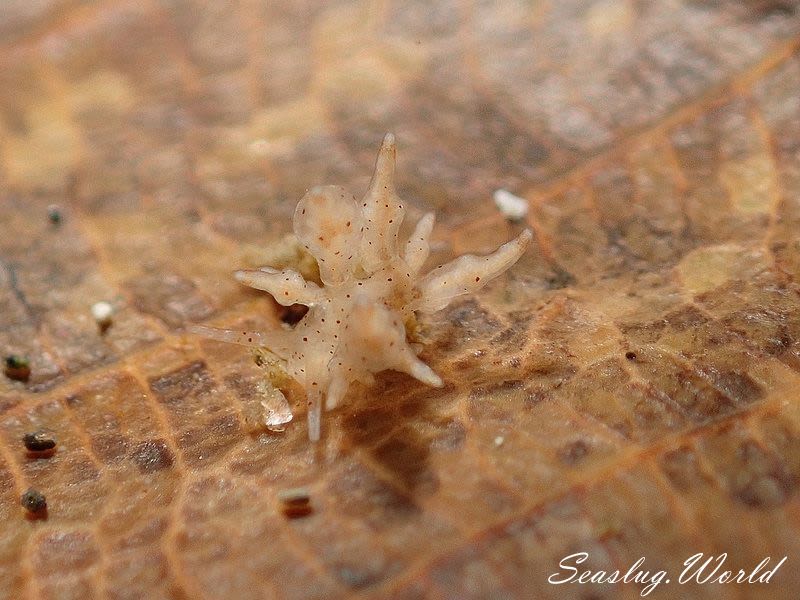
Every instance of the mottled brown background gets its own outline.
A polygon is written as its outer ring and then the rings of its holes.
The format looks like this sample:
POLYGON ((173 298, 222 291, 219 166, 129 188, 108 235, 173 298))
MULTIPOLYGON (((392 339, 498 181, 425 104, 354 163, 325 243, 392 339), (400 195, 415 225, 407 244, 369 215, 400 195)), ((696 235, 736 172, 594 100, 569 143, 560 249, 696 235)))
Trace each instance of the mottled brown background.
POLYGON ((0 350, 30 356, 33 372, 27 384, 0 378, 0 597, 7 598, 344 598, 637 598, 639 586, 546 586, 545 581, 563 555, 585 549, 593 569, 625 568, 639 557, 675 576, 692 552, 729 553, 728 567, 749 569, 765 556, 790 557, 769 586, 661 586, 651 598, 797 598, 800 593, 800 246, 800 7, 790 0, 409 1, 4 0, 0 6, 0 350), (434 262, 464 251, 486 251, 520 231, 501 220, 490 194, 500 186, 528 198, 537 243, 505 277, 429 321, 425 357, 448 383, 443 390, 430 390, 401 375, 386 373, 372 390, 355 389, 344 407, 324 420, 324 441, 316 455, 307 443, 303 411, 282 436, 255 432, 249 422, 261 374, 245 350, 184 335, 186 322, 276 327, 278 314, 268 297, 238 287, 229 272, 264 260, 268 246, 289 230, 293 205, 308 186, 330 182, 364 190, 380 138, 389 129, 399 136, 399 187, 414 217, 433 208, 439 216, 434 262), (277 492, 301 483, 312 491, 313 515, 291 522, 280 513, 277 492), (59 438, 58 452, 47 461, 26 458, 19 437, 42 426, 59 438), (18 496, 30 485, 46 493, 50 507, 48 520, 26 520, 18 496), (115 324, 101 337, 88 309, 96 300, 114 301, 115 324), (61 227, 48 223, 46 207, 55 202, 65 211, 61 227))

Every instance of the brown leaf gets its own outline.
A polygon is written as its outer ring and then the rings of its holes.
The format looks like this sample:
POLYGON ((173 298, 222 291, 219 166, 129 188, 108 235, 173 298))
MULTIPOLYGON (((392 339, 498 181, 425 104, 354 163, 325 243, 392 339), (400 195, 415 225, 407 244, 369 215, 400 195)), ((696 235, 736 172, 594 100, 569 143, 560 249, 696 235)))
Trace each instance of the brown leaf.
POLYGON ((351 2, 5 0, 0 21, 0 351, 29 360, 27 380, 0 378, 0 596, 151 598, 519 597, 638 598, 640 583, 550 586, 546 580, 566 554, 588 551, 587 569, 625 570, 639 558, 672 577, 649 597, 798 598, 800 437, 800 12, 796 2, 777 1, 351 2), (423 323, 424 359, 444 377, 445 387, 431 390, 401 374, 383 373, 374 387, 354 389, 340 408, 325 417, 323 442, 316 449, 307 442, 301 396, 289 390, 296 417, 283 434, 260 431, 251 418, 263 372, 244 349, 184 334, 189 323, 268 330, 286 317, 267 296, 238 286, 231 271, 255 266, 289 230, 295 203, 313 185, 335 184, 363 194, 379 142, 387 130, 398 134, 398 189, 412 218, 436 210, 432 264, 464 252, 485 252, 516 235, 524 224, 506 223, 491 198, 501 188, 528 200, 536 244, 507 275, 423 323), (725 568, 751 570, 763 557, 790 557, 769 584, 675 585, 684 560, 696 552, 730 555, 725 568), (279 492, 296 486, 309 490, 311 511, 295 520, 283 515, 279 492), (50 457, 30 457, 20 440, 38 429, 54 434, 59 446, 50 457), (27 519, 19 495, 31 486, 47 496, 47 518, 27 519), (113 321, 104 332, 92 318, 91 306, 101 300, 114 306, 113 321))

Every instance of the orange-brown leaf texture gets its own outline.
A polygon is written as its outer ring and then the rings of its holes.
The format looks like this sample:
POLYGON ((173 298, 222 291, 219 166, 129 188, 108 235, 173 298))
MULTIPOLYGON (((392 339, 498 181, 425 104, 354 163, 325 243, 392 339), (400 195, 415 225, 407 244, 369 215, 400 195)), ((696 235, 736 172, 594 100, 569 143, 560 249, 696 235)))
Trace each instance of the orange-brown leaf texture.
POLYGON ((793 0, 507 0, 336 0, 3 0, 0 10, 0 353, 29 359, 30 377, 0 377, 0 598, 579 598, 639 598, 642 582, 549 585, 567 554, 588 552, 585 569, 623 572, 642 556, 645 570, 669 572, 648 598, 799 598, 800 584, 800 8, 793 0), (320 445, 308 444, 302 397, 289 391, 296 419, 280 434, 258 428, 263 371, 244 348, 187 335, 189 323, 268 330, 281 325, 282 314, 268 295, 241 287, 230 272, 271 262, 300 196, 315 184, 338 184, 363 194, 380 140, 387 130, 398 135, 398 188, 413 221, 428 210, 438 213, 431 267, 464 252, 488 252, 530 225, 536 240, 518 264, 492 284, 422 323, 423 357, 446 381, 435 390, 398 373, 382 373, 375 386, 354 388, 340 408, 325 415, 320 445), (788 559, 767 583, 677 583, 685 559, 698 552, 727 558, 725 569, 750 571, 766 556, 788 559), (527 223, 507 223, 491 199, 499 188, 528 200, 527 223), (310 493, 311 513, 293 519, 283 513, 279 493, 300 485, 310 493), (51 457, 28 454, 21 436, 44 429, 59 444, 51 457), (27 515, 19 496, 33 486, 48 499, 46 515, 27 515), (103 332, 91 315, 98 300, 114 305, 113 323, 103 332))

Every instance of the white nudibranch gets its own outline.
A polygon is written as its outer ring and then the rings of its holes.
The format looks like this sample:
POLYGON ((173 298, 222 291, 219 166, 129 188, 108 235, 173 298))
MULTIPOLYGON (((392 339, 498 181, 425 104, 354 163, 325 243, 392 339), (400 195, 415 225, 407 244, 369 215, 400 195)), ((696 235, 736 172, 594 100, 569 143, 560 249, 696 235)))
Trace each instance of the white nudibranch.
POLYGON ((419 273, 428 256, 434 220, 433 212, 423 215, 405 244, 399 244, 398 232, 406 211, 394 188, 396 147, 394 134, 385 135, 368 190, 361 203, 339 186, 319 186, 308 191, 298 204, 293 217, 293 229, 300 243, 312 254, 318 263, 322 287, 291 269, 242 270, 235 273, 236 279, 246 285, 270 293, 281 305, 304 304, 310 309, 294 328, 255 333, 196 326, 191 331, 213 339, 264 348, 276 355, 285 371, 305 389, 307 395, 309 439, 319 440, 322 407, 333 409, 344 398, 351 382, 372 383, 374 373, 389 369, 404 372, 429 385, 443 386, 441 378, 420 359, 406 336, 406 323, 413 322, 414 316, 441 310, 458 296, 474 292, 511 267, 520 258, 533 236, 529 229, 487 256, 464 255, 423 275, 419 273))

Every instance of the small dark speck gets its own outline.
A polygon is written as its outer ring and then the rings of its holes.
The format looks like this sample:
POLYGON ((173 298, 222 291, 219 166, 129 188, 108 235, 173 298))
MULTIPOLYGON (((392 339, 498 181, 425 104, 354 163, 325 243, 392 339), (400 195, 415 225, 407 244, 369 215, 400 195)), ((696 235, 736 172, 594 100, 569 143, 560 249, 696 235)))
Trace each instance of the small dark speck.
POLYGON ((632 361, 636 360, 637 356, 635 352, 629 351, 625 353, 625 358, 631 361, 632 361))
POLYGON ((38 453, 50 451, 56 447, 56 440, 50 435, 41 431, 36 431, 38 432, 26 433, 23 437, 23 443, 28 451, 38 453))
POLYGON ((30 488, 22 494, 20 501, 21 505, 30 513, 36 515, 42 515, 47 509, 47 504, 45 496, 40 492, 34 488, 30 488))
POLYGON ((28 359, 17 355, 8 355, 5 360, 5 373, 7 377, 13 380, 24 382, 29 379, 31 371, 28 359))
POLYGON ((63 214, 59 206, 55 205, 49 205, 47 214, 49 222, 53 225, 57 226, 61 224, 63 219, 63 214))
POLYGON ((282 505, 283 512, 287 517, 294 518, 306 516, 311 513, 310 494, 306 488, 292 488, 278 492, 278 498, 282 505))

